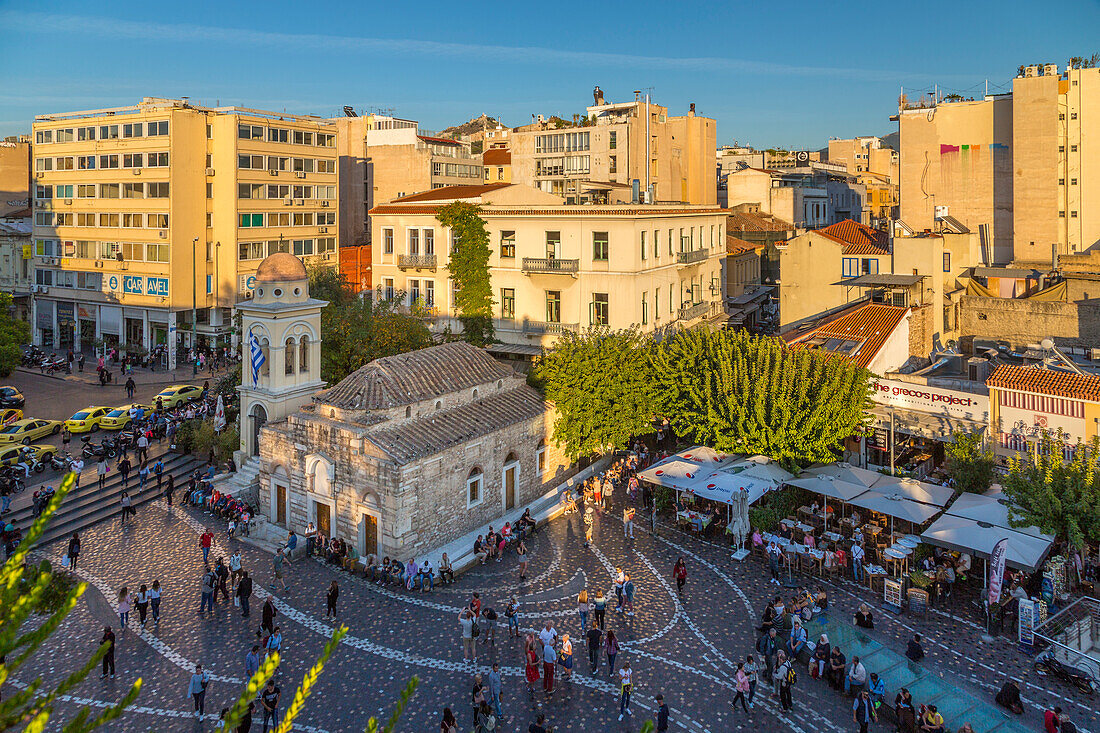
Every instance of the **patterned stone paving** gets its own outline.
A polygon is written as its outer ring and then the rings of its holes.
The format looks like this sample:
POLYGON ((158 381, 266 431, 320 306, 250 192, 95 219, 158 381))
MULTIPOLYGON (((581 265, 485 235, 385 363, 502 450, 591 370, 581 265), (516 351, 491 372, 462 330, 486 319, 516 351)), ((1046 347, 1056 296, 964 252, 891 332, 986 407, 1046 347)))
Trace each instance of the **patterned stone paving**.
MULTIPOLYGON (((594 519, 594 548, 583 548, 584 527, 578 515, 563 517, 536 533, 527 581, 520 581, 514 557, 472 569, 451 586, 423 594, 381 588, 313 559, 295 563, 286 575, 288 590, 274 595, 285 642, 279 680, 287 706, 294 687, 331 633, 333 622, 324 618, 324 593, 333 578, 340 582, 341 619, 351 630, 324 673, 297 729, 319 733, 362 729, 369 715, 384 715, 412 673, 420 676, 421 686, 399 730, 435 731, 443 705, 452 706, 466 730, 472 729, 469 698, 474 666, 463 661, 456 615, 475 590, 487 605, 501 610, 511 595, 521 600, 520 626, 535 630, 547 620, 574 638, 577 664, 572 682, 558 682, 553 697, 525 691, 520 643, 499 626, 496 646, 479 646, 479 670, 499 661, 505 677, 503 731, 525 731, 538 712, 544 712, 556 731, 635 731, 653 710, 655 693, 663 693, 672 708, 673 730, 700 733, 767 729, 800 733, 852 730, 850 703, 803 673, 794 691, 795 711, 781 715, 766 686, 758 687, 755 708, 748 716, 730 710, 735 662, 752 652, 760 610, 776 590, 759 561, 732 562, 726 546, 690 537, 662 525, 659 538, 638 527, 633 540, 624 538, 618 511, 609 510, 594 519), (635 674, 634 714, 618 722, 618 686, 609 678, 606 656, 596 677, 589 675, 575 599, 582 585, 614 597, 610 574, 620 565, 636 580, 635 617, 608 612, 608 627, 616 631, 635 674), (683 599, 677 597, 671 578, 671 565, 683 555, 690 573, 683 599)), ((141 510, 134 524, 123 528, 114 520, 85 533, 79 575, 91 585, 86 598, 15 684, 26 684, 35 674, 55 682, 97 646, 105 622, 118 626, 113 600, 119 588, 160 580, 163 596, 161 623, 140 630, 133 612, 130 629, 118 635, 117 680, 88 679, 61 703, 65 713, 83 706, 100 707, 119 698, 137 676, 144 679, 138 707, 128 712, 111 730, 212 731, 218 710, 229 704, 244 677, 244 656, 255 641, 263 597, 271 592, 272 556, 240 541, 226 541, 223 523, 194 509, 173 509, 157 503, 141 510), (219 534, 211 559, 238 548, 257 581, 251 619, 243 619, 231 603, 221 601, 210 619, 197 616, 203 563, 198 538, 205 525, 219 534), (208 692, 206 719, 194 720, 186 690, 191 666, 200 661, 214 677, 208 692)), ((928 666, 973 692, 989 698, 1007 675, 1023 678, 1023 695, 1031 706, 1062 705, 1082 730, 1100 732, 1093 701, 1055 681, 1029 675, 1030 662, 1008 639, 982 644, 980 627, 965 618, 935 610, 925 618, 907 618, 876 609, 876 638, 900 652, 914 630, 924 634, 928 666)), ((829 583, 836 615, 849 616, 863 600, 879 608, 867 589, 844 580, 829 583)), ((1041 731, 1040 712, 1029 711, 1027 722, 1041 731)), ((43 552, 58 556, 64 547, 54 544, 43 552)))

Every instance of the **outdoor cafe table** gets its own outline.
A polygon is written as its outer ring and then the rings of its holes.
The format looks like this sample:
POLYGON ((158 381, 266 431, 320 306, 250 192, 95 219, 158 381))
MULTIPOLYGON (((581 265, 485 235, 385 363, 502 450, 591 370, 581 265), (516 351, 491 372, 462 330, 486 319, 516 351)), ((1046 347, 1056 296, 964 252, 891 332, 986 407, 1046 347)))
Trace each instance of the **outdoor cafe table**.
POLYGON ((886 569, 878 565, 866 565, 864 569, 869 589, 875 592, 875 581, 884 578, 887 574, 886 569))
POLYGON ((709 526, 713 518, 713 515, 703 514, 689 510, 677 511, 677 517, 682 520, 688 522, 702 530, 709 526))
POLYGON ((834 543, 839 542, 842 538, 840 534, 831 531, 827 531, 822 534, 823 539, 834 543))
POLYGON ((915 547, 921 543, 921 538, 916 535, 909 534, 904 536, 899 542, 899 544, 904 544, 907 546, 915 547))
POLYGON ((786 519, 780 520, 780 524, 786 527, 793 527, 798 529, 805 533, 812 533, 815 528, 807 524, 793 520, 793 519, 788 518, 786 519))
POLYGON ((881 526, 873 524, 865 524, 859 529, 863 533, 878 537, 876 536, 884 530, 881 526))

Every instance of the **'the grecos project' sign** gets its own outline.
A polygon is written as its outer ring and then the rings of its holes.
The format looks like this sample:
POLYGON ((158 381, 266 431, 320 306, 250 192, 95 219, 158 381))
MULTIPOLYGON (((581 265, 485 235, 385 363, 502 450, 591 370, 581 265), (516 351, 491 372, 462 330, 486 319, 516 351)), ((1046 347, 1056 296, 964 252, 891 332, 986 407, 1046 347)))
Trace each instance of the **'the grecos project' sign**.
POLYGON ((872 383, 873 389, 872 400, 881 404, 907 408, 924 412, 949 415, 979 421, 987 421, 989 412, 989 397, 985 395, 889 380, 878 380, 872 383))

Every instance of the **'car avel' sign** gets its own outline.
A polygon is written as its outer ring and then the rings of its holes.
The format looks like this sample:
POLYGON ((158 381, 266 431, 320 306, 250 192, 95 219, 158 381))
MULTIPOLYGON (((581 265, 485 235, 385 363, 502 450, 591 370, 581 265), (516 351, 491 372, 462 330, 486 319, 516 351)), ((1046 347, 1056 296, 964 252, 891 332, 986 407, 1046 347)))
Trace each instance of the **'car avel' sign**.
POLYGON ((872 382, 873 389, 872 398, 877 403, 935 414, 946 415, 982 422, 988 422, 989 414, 989 397, 985 395, 884 379, 880 379, 872 382))

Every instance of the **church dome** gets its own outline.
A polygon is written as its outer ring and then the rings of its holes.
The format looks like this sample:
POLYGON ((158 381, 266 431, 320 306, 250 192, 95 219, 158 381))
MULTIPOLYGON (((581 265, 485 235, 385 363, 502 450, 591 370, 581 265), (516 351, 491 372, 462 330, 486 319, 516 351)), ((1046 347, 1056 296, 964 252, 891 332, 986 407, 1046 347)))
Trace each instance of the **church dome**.
POLYGON ((285 252, 280 252, 267 257, 261 262, 256 271, 255 277, 256 283, 300 281, 308 279, 308 274, 304 263, 295 255, 285 252))

